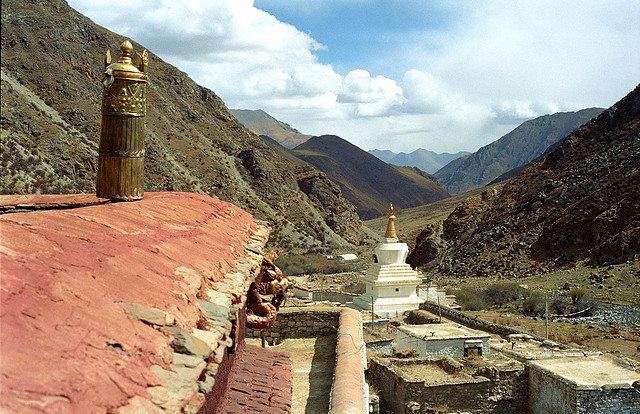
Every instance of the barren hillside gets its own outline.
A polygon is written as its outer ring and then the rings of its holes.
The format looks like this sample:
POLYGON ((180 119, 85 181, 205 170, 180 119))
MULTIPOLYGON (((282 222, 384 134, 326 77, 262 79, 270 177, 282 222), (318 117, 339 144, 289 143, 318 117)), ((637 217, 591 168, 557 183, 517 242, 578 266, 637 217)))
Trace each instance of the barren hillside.
POLYGON ((314 137, 295 148, 294 153, 300 158, 327 174, 329 178, 339 184, 345 197, 355 205, 361 219, 369 219, 384 215, 391 203, 398 208, 407 208, 425 204, 448 197, 446 190, 430 175, 414 168, 392 166, 343 139, 332 135, 325 135, 314 137))
MULTIPOLYGON (((640 259, 640 86, 593 120, 579 128, 547 154, 505 184, 502 190, 490 189, 458 206, 444 222, 442 237, 446 242, 431 265, 444 274, 461 276, 486 275, 500 275, 504 277, 515 277, 573 264, 583 260, 595 265, 614 264, 640 259)), ((428 235, 424 241, 429 248, 428 235)), ((425 262, 413 262, 418 266, 425 262)))
MULTIPOLYGON (((361 224, 351 203, 345 200, 337 187, 309 165, 293 164, 279 156, 256 136, 236 121, 220 98, 213 92, 195 83, 184 73, 150 53, 149 80, 147 101, 145 178, 147 191, 171 190, 200 192, 231 201, 270 223, 273 229, 271 244, 304 248, 326 244, 360 243, 364 237, 361 224), (327 209, 328 201, 322 199, 322 193, 332 193, 331 209, 327 209), (314 186, 306 186, 311 176, 314 186)), ((0 185, 1 193, 69 193, 94 191, 100 123, 101 81, 105 51, 110 48, 115 57, 119 56, 118 48, 124 38, 97 25, 72 9, 63 1, 26 1, 8 0, 2 2, 2 147, 0 185)), ((141 52, 145 46, 134 43, 134 51, 141 52)))

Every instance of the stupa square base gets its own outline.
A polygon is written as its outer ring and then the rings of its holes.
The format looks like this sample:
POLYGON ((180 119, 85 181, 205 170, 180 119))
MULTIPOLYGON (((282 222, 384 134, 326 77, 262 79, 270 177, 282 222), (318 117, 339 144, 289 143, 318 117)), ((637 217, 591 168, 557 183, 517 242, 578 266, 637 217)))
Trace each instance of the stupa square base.
MULTIPOLYGON (((411 296, 409 297, 373 298, 373 311, 378 317, 385 318, 392 318, 400 315, 406 311, 415 310, 419 309, 420 304, 425 301, 417 296, 411 296)), ((372 303, 371 296, 365 294, 355 298, 353 303, 359 310, 372 311, 372 303)))

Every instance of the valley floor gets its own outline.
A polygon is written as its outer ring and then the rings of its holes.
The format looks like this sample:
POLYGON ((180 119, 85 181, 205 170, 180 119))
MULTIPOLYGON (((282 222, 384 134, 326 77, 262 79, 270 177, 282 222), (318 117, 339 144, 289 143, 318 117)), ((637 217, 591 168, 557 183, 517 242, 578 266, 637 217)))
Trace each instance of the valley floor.
MULTIPOLYGON (((585 347, 628 357, 640 362, 640 260, 619 265, 596 268, 582 266, 514 280, 528 288, 551 293, 561 293, 572 287, 586 288, 590 296, 600 302, 600 307, 595 316, 579 318, 567 318, 551 319, 549 323, 549 339, 565 343, 574 343, 585 347)), ((489 321, 522 329, 536 335, 545 336, 545 318, 524 316, 508 308, 468 312, 473 315, 489 321)), ((454 293, 456 289, 483 289, 502 280, 484 277, 463 279, 441 279, 434 281, 440 286, 446 288, 454 293)))

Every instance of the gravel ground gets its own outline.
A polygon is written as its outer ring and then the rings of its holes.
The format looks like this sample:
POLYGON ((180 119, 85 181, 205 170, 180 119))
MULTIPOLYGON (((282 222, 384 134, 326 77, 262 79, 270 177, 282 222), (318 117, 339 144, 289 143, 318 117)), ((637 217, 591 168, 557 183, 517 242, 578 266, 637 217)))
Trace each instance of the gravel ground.
POLYGON ((640 309, 634 307, 611 304, 601 304, 595 315, 586 317, 579 317, 569 318, 557 317, 553 319, 557 321, 576 322, 584 324, 592 325, 599 328, 612 327, 638 333, 640 333, 640 309))

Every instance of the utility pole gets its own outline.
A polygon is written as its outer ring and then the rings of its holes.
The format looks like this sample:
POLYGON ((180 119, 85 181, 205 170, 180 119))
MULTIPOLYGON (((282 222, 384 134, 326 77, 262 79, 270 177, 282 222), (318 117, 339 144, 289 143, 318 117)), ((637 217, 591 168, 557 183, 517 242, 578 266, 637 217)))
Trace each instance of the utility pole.
POLYGON ((374 320, 374 315, 375 317, 374 310, 374 298, 375 297, 371 296, 371 321, 373 326, 374 320))
POLYGON ((439 319, 439 323, 441 323, 441 312, 440 301, 440 297, 441 296, 437 295, 438 312, 439 319))
POLYGON ((548 331, 548 316, 549 312, 548 301, 548 294, 545 294, 545 339, 549 340, 547 339, 549 338, 548 331))

